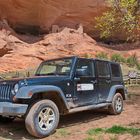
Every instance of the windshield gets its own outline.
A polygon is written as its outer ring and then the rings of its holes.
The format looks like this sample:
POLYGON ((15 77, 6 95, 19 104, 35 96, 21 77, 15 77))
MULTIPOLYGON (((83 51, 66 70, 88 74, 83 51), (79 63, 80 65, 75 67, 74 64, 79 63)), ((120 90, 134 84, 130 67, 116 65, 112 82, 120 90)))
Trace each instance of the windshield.
POLYGON ((44 62, 42 63, 37 71, 36 75, 38 76, 49 75, 60 75, 69 76, 71 71, 72 63, 72 58, 70 59, 55 60, 44 62))

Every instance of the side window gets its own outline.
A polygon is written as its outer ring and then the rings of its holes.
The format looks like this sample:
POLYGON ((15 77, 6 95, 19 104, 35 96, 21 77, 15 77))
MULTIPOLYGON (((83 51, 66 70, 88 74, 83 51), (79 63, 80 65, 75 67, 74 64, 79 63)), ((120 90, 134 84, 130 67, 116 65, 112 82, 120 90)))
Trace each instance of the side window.
POLYGON ((121 76, 120 69, 119 65, 117 64, 111 64, 112 77, 120 77, 121 76))
POLYGON ((99 61, 97 61, 96 64, 97 69, 98 77, 103 78, 109 78, 110 76, 109 66, 107 62, 99 61))
POLYGON ((91 77, 95 77, 94 66, 94 64, 92 60, 84 60, 80 59, 82 60, 78 60, 76 68, 76 75, 77 77, 82 76, 91 77))

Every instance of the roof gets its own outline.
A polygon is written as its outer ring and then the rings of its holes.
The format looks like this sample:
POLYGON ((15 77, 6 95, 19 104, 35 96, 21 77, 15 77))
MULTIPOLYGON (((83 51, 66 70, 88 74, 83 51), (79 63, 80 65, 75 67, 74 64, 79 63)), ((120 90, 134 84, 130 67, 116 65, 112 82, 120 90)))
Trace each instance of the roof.
POLYGON ((74 58, 79 59, 77 58, 82 59, 93 60, 98 61, 102 61, 112 63, 119 64, 119 63, 112 61, 106 60, 95 58, 87 58, 76 56, 72 56, 68 57, 65 57, 52 59, 44 61, 44 62, 49 61, 57 60, 64 59, 69 59, 74 58))

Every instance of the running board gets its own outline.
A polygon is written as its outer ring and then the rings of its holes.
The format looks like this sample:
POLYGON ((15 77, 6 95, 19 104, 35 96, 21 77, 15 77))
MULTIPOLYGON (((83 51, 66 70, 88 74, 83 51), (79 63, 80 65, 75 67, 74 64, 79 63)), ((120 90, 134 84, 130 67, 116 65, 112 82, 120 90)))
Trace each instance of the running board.
POLYGON ((69 110, 69 113, 76 113, 77 112, 89 110, 96 109, 109 106, 110 105, 112 104, 110 103, 100 103, 102 104, 92 105, 79 107, 74 108, 69 110))

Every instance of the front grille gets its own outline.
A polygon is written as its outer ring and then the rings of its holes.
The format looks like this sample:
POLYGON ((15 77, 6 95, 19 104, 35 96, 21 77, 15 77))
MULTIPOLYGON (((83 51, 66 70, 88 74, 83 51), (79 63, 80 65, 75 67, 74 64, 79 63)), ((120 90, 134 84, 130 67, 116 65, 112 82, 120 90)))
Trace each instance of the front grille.
POLYGON ((13 88, 14 85, 12 84, 0 84, 0 100, 8 100, 6 101, 10 100, 12 96, 12 92, 11 92, 13 88))

